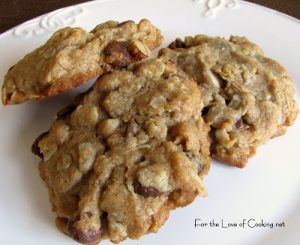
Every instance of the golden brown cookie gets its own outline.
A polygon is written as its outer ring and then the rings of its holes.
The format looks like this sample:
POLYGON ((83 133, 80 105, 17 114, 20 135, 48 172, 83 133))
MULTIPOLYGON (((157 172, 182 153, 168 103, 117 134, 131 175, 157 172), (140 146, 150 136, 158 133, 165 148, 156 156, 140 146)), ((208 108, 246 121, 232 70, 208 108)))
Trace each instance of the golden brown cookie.
POLYGON ((33 152, 42 158, 39 168, 41 176, 48 186, 50 199, 57 216, 57 226, 64 232, 78 241, 85 243, 96 242, 105 238, 117 243, 127 238, 137 239, 146 234, 158 231, 168 217, 170 210, 188 205, 199 195, 207 195, 202 180, 210 167, 208 132, 208 128, 199 114, 201 102, 201 96, 195 82, 191 80, 171 62, 159 59, 155 59, 131 65, 125 70, 115 71, 100 77, 89 91, 79 97, 75 103, 59 112, 49 131, 38 138, 33 145, 33 152))
POLYGON ((132 21, 128 21, 120 23, 113 21, 109 21, 99 25, 90 32, 87 32, 80 28, 71 28, 69 27, 58 30, 45 44, 27 55, 15 65, 10 68, 5 77, 2 89, 2 103, 5 105, 22 103, 31 99, 40 99, 55 95, 83 84, 92 78, 117 68, 123 67, 131 63, 145 58, 149 56, 151 50, 159 46, 163 39, 159 30, 150 23, 150 21, 144 19, 137 24, 132 21))
POLYGON ((244 167, 250 157, 254 155, 258 146, 277 136, 284 134, 286 128, 292 124, 296 117, 298 110, 294 97, 293 82, 285 69, 277 62, 269 58, 265 57, 261 48, 250 42, 246 37, 231 36, 229 40, 217 37, 210 37, 203 35, 198 35, 194 37, 186 37, 184 41, 177 39, 167 48, 160 50, 160 57, 168 59, 175 63, 197 82, 201 91, 203 98, 202 114, 206 122, 211 128, 211 153, 213 157, 231 165, 239 167, 244 167))

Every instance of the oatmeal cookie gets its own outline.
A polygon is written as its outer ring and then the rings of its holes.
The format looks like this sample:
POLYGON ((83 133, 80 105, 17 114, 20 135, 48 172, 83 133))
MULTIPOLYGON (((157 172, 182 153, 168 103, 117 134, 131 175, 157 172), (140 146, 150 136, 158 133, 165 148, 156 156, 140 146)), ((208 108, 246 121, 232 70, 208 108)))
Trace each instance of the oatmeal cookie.
POLYGON ((211 128, 211 153, 216 159, 238 167, 244 167, 250 157, 254 155, 258 146, 277 136, 284 134, 287 127, 291 125, 295 119, 298 112, 298 108, 294 99, 293 82, 285 69, 277 62, 264 56, 262 49, 244 37, 231 36, 229 40, 217 37, 210 37, 203 35, 198 35, 194 37, 186 37, 184 41, 177 39, 164 49, 160 50, 160 57, 168 59, 175 63, 197 82, 203 96, 202 114, 206 122, 211 128))
POLYGON ((114 69, 123 67, 131 63, 145 58, 149 56, 151 50, 159 46, 163 39, 159 30, 150 23, 150 21, 144 19, 137 24, 132 21, 128 21, 120 23, 113 21, 109 21, 99 25, 90 32, 85 31, 81 28, 73 28, 69 27, 58 30, 45 44, 27 55, 20 61, 9 69, 4 79, 2 90, 2 103, 5 105, 22 103, 31 99, 40 99, 55 95, 83 84, 92 78, 114 69))
POLYGON ((90 90, 78 97, 75 103, 59 112, 49 131, 37 138, 32 148, 33 152, 42 158, 39 167, 41 176, 48 186, 50 199, 57 216, 57 227, 77 241, 84 243, 96 242, 102 239, 110 239, 115 244, 127 238, 136 239, 147 233, 158 231, 168 217, 170 210, 188 205, 197 195, 206 196, 206 190, 202 182, 210 167, 208 132, 208 127, 200 115, 201 95, 195 82, 189 78, 171 62, 157 59, 130 65, 128 68, 101 76, 90 90))

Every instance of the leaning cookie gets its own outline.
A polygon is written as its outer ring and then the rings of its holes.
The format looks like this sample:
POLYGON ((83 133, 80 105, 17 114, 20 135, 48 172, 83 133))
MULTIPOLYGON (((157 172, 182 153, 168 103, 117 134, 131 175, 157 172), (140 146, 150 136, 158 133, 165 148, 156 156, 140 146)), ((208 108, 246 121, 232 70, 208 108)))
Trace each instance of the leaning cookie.
POLYGON ((76 240, 83 243, 97 242, 103 239, 110 239, 115 244, 127 238, 137 239, 146 234, 158 231, 168 217, 170 210, 188 205, 199 195, 206 196, 206 191, 202 181, 210 167, 208 129, 200 115, 201 96, 195 82, 191 80, 172 63, 160 59, 156 59, 130 65, 127 70, 115 71, 100 77, 89 91, 77 98, 77 102, 58 113, 56 119, 48 132, 41 135, 33 145, 33 152, 42 158, 39 168, 41 176, 48 186, 50 199, 57 216, 57 227, 76 240))
POLYGON ((277 136, 284 134, 287 127, 291 125, 297 116, 298 109, 294 97, 293 82, 285 69, 277 62, 269 58, 265 57, 261 48, 249 41, 244 37, 233 36, 228 40, 223 38, 198 35, 194 37, 186 37, 184 42, 177 38, 168 48, 160 50, 160 57, 167 58, 175 63, 197 82, 203 96, 203 103, 202 114, 207 124, 211 126, 211 152, 213 157, 231 165, 239 167, 244 167, 250 157, 254 155, 258 146, 277 136))
POLYGON ((150 23, 150 21, 144 19, 137 24, 132 21, 128 21, 119 23, 115 21, 109 21, 99 25, 91 32, 87 32, 80 28, 71 28, 69 27, 58 30, 45 44, 27 55, 15 65, 10 68, 5 77, 2 89, 2 103, 5 105, 22 103, 31 99, 42 99, 71 89, 85 83, 92 78, 114 69, 123 67, 131 63, 148 57, 151 50, 159 46, 163 39, 159 30, 150 23))

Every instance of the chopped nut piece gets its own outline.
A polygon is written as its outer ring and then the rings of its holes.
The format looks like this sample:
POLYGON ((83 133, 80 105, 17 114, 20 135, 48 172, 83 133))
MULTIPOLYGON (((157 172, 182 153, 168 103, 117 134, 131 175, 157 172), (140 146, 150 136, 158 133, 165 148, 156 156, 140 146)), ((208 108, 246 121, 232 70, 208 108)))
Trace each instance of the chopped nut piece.
POLYGON ((159 97, 155 97, 150 101, 150 105, 154 108, 158 108, 162 106, 166 103, 167 103, 167 101, 165 97, 163 96, 157 96, 159 97))
POLYGON ((64 143, 67 138, 68 138, 69 134, 70 127, 68 125, 62 124, 64 125, 59 125, 56 129, 55 131, 56 137, 57 142, 61 144, 64 143))
POLYGON ((38 145, 43 156, 43 160, 46 161, 48 161, 53 155, 57 150, 57 144, 52 141, 50 140, 52 139, 47 139, 43 140, 43 138, 38 145))
POLYGON ((156 118, 158 119, 154 119, 146 121, 145 126, 146 129, 148 134, 150 137, 154 137, 158 139, 162 139, 166 138, 168 129, 166 125, 165 124, 164 120, 160 118, 156 118))
POLYGON ((171 187, 169 183, 170 170, 169 166, 162 164, 158 163, 141 169, 137 174, 138 179, 139 183, 143 186, 150 186, 156 189, 161 192, 166 192, 170 191, 171 187))
POLYGON ((102 137, 107 138, 111 135, 116 131, 120 124, 120 123, 119 119, 106 119, 99 123, 98 128, 98 132, 102 137))
POLYGON ((86 172, 91 168, 93 163, 95 159, 96 153, 94 146, 91 143, 87 142, 79 145, 79 168, 81 172, 86 172))
POLYGON ((98 119, 99 115, 98 110, 96 106, 93 106, 93 108, 92 106, 88 115, 88 119, 92 125, 95 125, 98 121, 98 119))
POLYGON ((62 159, 58 162, 57 163, 57 170, 59 171, 63 170, 68 169, 72 162, 72 157, 70 155, 66 154, 65 153, 62 157, 62 159))
POLYGON ((132 40, 131 46, 132 52, 136 58, 137 55, 137 57, 146 58, 150 55, 151 52, 149 48, 144 44, 140 41, 136 40, 134 40, 133 42, 132 40))

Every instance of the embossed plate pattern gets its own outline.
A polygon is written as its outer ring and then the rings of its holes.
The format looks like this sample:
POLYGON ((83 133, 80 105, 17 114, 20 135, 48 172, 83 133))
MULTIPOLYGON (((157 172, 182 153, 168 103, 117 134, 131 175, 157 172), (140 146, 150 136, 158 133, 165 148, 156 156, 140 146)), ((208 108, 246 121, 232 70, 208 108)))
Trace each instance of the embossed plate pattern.
MULTIPOLYGON (((174 211, 165 225, 157 234, 148 235, 137 241, 128 240, 123 243, 128 245, 141 244, 145 245, 162 244, 180 245, 185 244, 289 244, 300 244, 298 235, 300 214, 300 167, 298 154, 300 142, 300 118, 290 127, 284 136, 275 139, 259 149, 257 154, 243 170, 226 166, 214 161, 210 173, 205 181, 209 194, 208 198, 199 198, 189 207, 174 211), (258 223, 262 219, 266 222, 285 222, 285 228, 273 227, 247 228, 194 227, 194 218, 201 219, 202 223, 207 223, 213 219, 217 222, 239 223, 246 219, 255 219, 258 223)), ((288 70, 295 81, 298 103, 300 99, 300 72, 299 68, 300 32, 300 24, 298 20, 271 10, 244 2, 235 0, 102 0, 87 3, 55 11, 27 22, 1 35, 0 40, 1 59, 0 74, 1 79, 9 68, 25 54, 45 41, 56 29, 69 25, 92 29, 96 24, 109 19, 119 20, 148 18, 162 30, 166 38, 165 45, 176 37, 202 33, 227 37, 231 34, 245 35, 262 47, 267 55, 279 60, 288 70)), ((86 89, 92 83, 60 96, 39 102, 35 101, 16 106, 0 107, 0 164, 1 168, 0 175, 1 194, 0 211, 0 244, 58 245, 75 244, 73 241, 56 230, 46 189, 38 174, 37 165, 38 160, 30 152, 30 146, 35 137, 49 128, 56 111, 71 100, 75 94, 86 89)), ((100 244, 110 244, 108 241, 100 244)))

